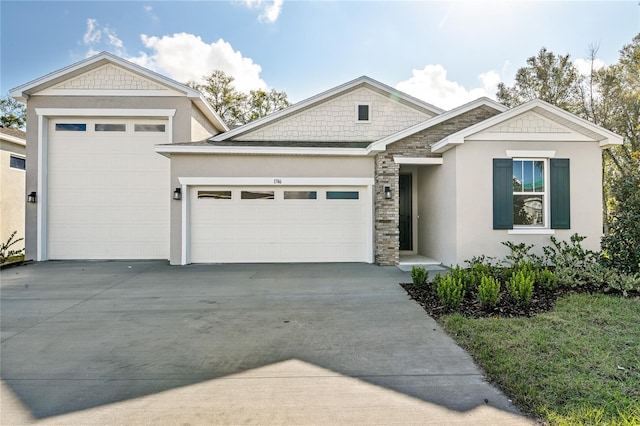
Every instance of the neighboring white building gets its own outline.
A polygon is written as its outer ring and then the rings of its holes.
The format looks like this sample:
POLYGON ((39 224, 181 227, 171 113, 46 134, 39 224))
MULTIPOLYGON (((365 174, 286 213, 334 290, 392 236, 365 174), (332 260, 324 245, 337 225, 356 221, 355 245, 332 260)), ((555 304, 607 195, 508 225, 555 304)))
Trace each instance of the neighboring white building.
MULTIPOLYGON (((13 239, 25 238, 25 209, 26 197, 25 190, 26 168, 26 135, 24 131, 17 129, 0 127, 0 243, 5 243, 14 231, 17 232, 13 239)), ((19 250, 24 248, 24 241, 21 241, 11 247, 11 250, 19 250)))
POLYGON ((12 90, 12 97, 26 101, 29 125, 27 191, 37 191, 38 201, 27 209, 27 259, 169 259, 172 264, 242 262, 368 262, 389 265, 398 263, 400 253, 425 255, 451 265, 480 254, 503 256, 505 240, 546 245, 550 234, 566 240, 575 232, 588 237, 587 246, 597 249, 602 229, 601 150, 623 142, 621 137, 544 102, 532 101, 511 110, 485 97, 446 112, 367 77, 361 77, 258 120, 229 131, 195 90, 104 52, 12 90), (529 225, 514 210, 514 200, 534 197, 539 203, 526 205, 538 222, 529 225), (523 171, 524 195, 514 191, 515 163, 523 170, 538 166, 535 182, 523 171))

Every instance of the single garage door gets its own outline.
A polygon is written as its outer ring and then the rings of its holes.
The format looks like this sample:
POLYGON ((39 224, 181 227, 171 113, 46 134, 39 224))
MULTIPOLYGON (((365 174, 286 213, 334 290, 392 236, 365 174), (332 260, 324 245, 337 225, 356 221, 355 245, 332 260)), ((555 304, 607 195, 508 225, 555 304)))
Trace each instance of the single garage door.
POLYGON ((194 263, 325 262, 368 262, 369 218, 371 206, 366 187, 191 187, 190 195, 190 260, 194 263))
POLYGON ((169 128, 166 120, 137 119, 92 119, 80 118, 49 119, 48 146, 48 253, 50 259, 167 259, 169 252, 169 211, 171 196, 169 191, 170 165, 169 159, 155 153, 153 147, 156 143, 169 143, 169 128))

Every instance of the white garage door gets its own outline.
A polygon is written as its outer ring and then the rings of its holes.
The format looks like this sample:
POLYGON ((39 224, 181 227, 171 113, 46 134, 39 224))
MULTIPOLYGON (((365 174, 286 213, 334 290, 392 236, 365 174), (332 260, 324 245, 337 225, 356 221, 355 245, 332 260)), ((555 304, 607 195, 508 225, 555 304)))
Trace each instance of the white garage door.
POLYGON ((301 262, 365 262, 369 260, 368 251, 369 220, 371 204, 365 187, 192 187, 190 191, 190 258, 193 263, 301 262))
POLYGON ((171 195, 169 191, 170 166, 169 159, 155 153, 153 148, 154 144, 169 142, 169 130, 167 120, 133 119, 89 119, 81 118, 49 119, 48 146, 48 252, 50 259, 167 259, 169 252, 169 211, 171 195))

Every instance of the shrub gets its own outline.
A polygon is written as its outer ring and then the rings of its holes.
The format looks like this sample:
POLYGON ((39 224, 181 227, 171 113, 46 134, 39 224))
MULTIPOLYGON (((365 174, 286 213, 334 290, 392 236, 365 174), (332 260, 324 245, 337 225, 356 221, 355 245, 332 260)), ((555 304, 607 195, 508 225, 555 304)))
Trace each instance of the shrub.
POLYGON ((14 238, 18 231, 14 231, 9 237, 7 241, 1 244, 0 245, 0 264, 5 263, 10 257, 20 255, 24 253, 24 249, 16 250, 10 247, 25 239, 23 238, 14 239, 14 238))
POLYGON ((526 269, 522 269, 513 273, 507 284, 507 288, 510 294, 515 301, 517 305, 524 306, 529 304, 533 291, 535 278, 535 274, 531 271, 526 269))
POLYGON ((598 258, 597 253, 585 249, 581 246, 581 242, 587 238, 576 233, 570 237, 570 243, 563 241, 559 241, 553 236, 550 237, 553 246, 546 246, 542 248, 545 255, 545 263, 561 268, 583 268, 596 262, 598 258))
POLYGON ((609 283, 609 289, 621 293, 624 297, 628 297, 633 294, 640 295, 640 273, 633 274, 629 274, 621 273, 618 279, 613 281, 609 283))
POLYGON ((558 285, 558 277, 553 272, 548 269, 541 269, 537 274, 536 281, 540 288, 547 291, 552 291, 556 289, 558 285))
POLYGON ((478 295, 480 302, 482 306, 488 309, 494 308, 499 299, 500 285, 499 281, 491 276, 487 275, 483 275, 481 279, 481 283, 478 287, 478 295))
POLYGON ((479 283, 480 277, 476 277, 473 271, 461 268, 458 264, 456 267, 451 270, 451 275, 456 279, 460 280, 464 288, 465 292, 472 292, 476 288, 479 283))
POLYGON ((428 278, 428 272, 425 267, 419 266, 412 266, 411 272, 411 276, 414 286, 420 287, 426 285, 428 278))
POLYGON ((523 243, 518 244, 508 241, 501 243, 511 250, 511 253, 505 257, 507 264, 514 268, 519 268, 522 263, 529 263, 535 265, 536 268, 541 266, 543 262, 542 258, 529 252, 535 245, 527 245, 523 243))
POLYGON ((621 175, 613 180, 610 190, 610 194, 613 200, 612 211, 608 218, 609 232, 601 239, 601 246, 603 253, 603 261, 605 265, 627 273, 635 273, 640 272, 640 152, 635 151, 632 155, 630 163, 629 172, 621 175))
POLYGON ((465 292, 464 284, 461 278, 451 275, 447 275, 434 281, 436 285, 436 292, 443 306, 449 309, 455 308, 459 306, 464 296, 465 292))

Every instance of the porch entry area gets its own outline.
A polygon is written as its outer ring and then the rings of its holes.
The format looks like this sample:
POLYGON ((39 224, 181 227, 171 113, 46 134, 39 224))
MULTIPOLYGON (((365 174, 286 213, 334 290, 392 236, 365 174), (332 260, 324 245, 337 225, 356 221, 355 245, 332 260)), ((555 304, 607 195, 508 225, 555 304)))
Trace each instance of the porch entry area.
POLYGON ((402 164, 399 173, 398 206, 399 220, 399 268, 409 270, 415 265, 424 266, 431 270, 435 268, 439 268, 442 262, 434 254, 430 252, 426 241, 429 234, 429 222, 426 220, 428 216, 425 206, 429 204, 428 193, 428 188, 424 187, 424 179, 426 172, 440 165, 416 165, 402 164))

